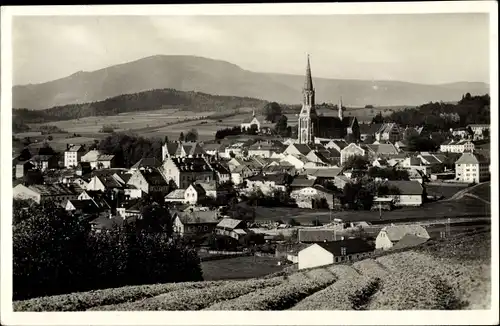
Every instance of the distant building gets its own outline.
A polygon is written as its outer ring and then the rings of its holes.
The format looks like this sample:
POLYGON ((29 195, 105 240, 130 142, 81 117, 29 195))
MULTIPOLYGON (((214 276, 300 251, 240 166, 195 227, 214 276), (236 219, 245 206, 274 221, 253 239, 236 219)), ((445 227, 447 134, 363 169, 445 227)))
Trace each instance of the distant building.
POLYGON ((373 248, 369 243, 361 239, 358 238, 354 239, 349 239, 337 241, 318 243, 313 244, 305 249, 301 250, 298 254, 298 270, 310 268, 357 260, 369 256, 373 253, 373 248))
POLYGON ((67 168, 75 167, 80 163, 81 159, 84 154, 85 150, 83 146, 81 145, 77 145, 69 144, 68 146, 67 144, 67 149, 64 154, 64 166, 67 168))
POLYGON ((219 222, 216 226, 215 231, 216 234, 229 236, 237 240, 246 235, 247 234, 246 227, 246 222, 241 220, 225 218, 219 222))
POLYGON ((158 169, 148 168, 149 169, 135 171, 130 178, 127 183, 127 185, 132 185, 139 189, 146 194, 159 193, 166 195, 170 189, 167 181, 164 176, 160 173, 158 169))
POLYGON ((396 143, 398 141, 402 139, 401 132, 399 128, 396 123, 384 123, 380 128, 375 134, 375 139, 378 141, 388 141, 392 143, 396 143))
POLYGON ((490 163, 488 158, 482 155, 475 153, 463 153, 461 157, 455 162, 455 168, 456 180, 469 183, 473 182, 477 183, 485 181, 490 178, 490 163))
POLYGON ((385 250, 391 248, 401 240, 405 235, 410 234, 425 239, 429 239, 430 237, 426 229, 422 226, 415 224, 410 225, 395 225, 387 226, 383 227, 377 236, 375 243, 375 249, 383 249, 385 250))
POLYGON ((345 164, 349 159, 350 157, 355 156, 365 156, 366 152, 365 149, 354 143, 351 143, 343 149, 341 151, 341 156, 340 161, 341 165, 345 164))
POLYGON ((244 121, 240 126, 242 131, 245 130, 245 131, 251 129, 253 125, 254 127, 258 133, 259 131, 260 133, 261 125, 260 121, 256 118, 255 114, 255 110, 254 110, 251 118, 244 120, 244 121))
POLYGON ((175 212, 173 215, 174 221, 173 228, 174 232, 181 236, 200 236, 212 233, 219 222, 218 217, 216 211, 194 211, 190 212, 175 212))
POLYGON ((475 140, 479 140, 484 139, 483 134, 483 133, 485 130, 489 132, 490 132, 490 125, 488 124, 471 124, 466 127, 472 129, 474 141, 475 140))
POLYGON ((464 139, 457 141, 451 140, 444 143, 440 145, 440 151, 443 152, 460 153, 469 152, 473 152, 475 148, 475 146, 471 141, 466 139, 464 139))
POLYGON ((50 201, 55 202, 60 204, 67 200, 73 200, 77 198, 77 194, 72 187, 61 184, 42 185, 38 185, 24 186, 22 183, 13 188, 13 197, 16 199, 21 199, 25 200, 30 199, 34 201, 39 204, 50 201))
POLYGON ((43 172, 48 170, 57 168, 58 166, 58 161, 56 156, 54 155, 34 155, 29 161, 33 164, 34 168, 39 170, 43 172))
POLYGON ((199 157, 195 157, 191 158, 187 157, 172 157, 166 159, 163 164, 163 172, 167 178, 167 180, 173 180, 178 188, 187 189, 192 182, 197 181, 203 181, 207 182, 215 180, 215 174, 209 162, 205 158, 199 157))

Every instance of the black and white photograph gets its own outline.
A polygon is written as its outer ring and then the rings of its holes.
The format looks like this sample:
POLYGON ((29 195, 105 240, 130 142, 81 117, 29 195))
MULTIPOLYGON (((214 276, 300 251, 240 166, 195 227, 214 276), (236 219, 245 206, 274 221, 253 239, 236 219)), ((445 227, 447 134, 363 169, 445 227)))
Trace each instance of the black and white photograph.
POLYGON ((2 7, 1 179, 2 183, 2 325, 110 324, 133 323, 173 325, 341 324, 498 323, 498 4, 491 1, 417 3, 281 4, 2 7), (166 313, 153 320, 152 311, 166 313))

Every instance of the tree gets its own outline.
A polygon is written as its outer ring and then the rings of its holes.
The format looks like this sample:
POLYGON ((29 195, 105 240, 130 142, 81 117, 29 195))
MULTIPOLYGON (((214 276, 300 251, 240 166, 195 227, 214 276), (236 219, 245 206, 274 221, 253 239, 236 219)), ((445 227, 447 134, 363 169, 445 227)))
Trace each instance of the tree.
POLYGON ((436 150, 438 146, 437 145, 433 140, 426 137, 424 137, 417 135, 411 135, 408 139, 408 151, 412 152, 416 152, 427 151, 432 152, 436 150))
POLYGON ((183 132, 181 132, 179 136, 179 139, 178 140, 182 142, 185 141, 185 137, 183 132))
POLYGON ((282 115, 277 122, 275 126, 275 132, 284 137, 288 136, 287 135, 287 120, 288 120, 286 115, 282 115))
POLYGON ((186 135, 184 140, 188 142, 196 142, 198 139, 198 133, 196 129, 191 129, 186 135))
POLYGON ((489 129, 485 128, 487 129, 483 129, 482 134, 483 138, 485 139, 489 139, 490 137, 490 133, 489 129))
POLYGON ((282 114, 282 110, 280 105, 276 102, 272 102, 267 104, 263 108, 265 119, 273 123, 274 123, 280 118, 282 114))
POLYGON ((350 156, 344 164, 345 169, 362 170, 366 170, 369 164, 369 161, 364 157, 360 155, 352 155, 354 156, 350 156))
POLYGON ((24 183, 26 186, 38 184, 43 184, 44 180, 43 174, 38 170, 29 170, 31 171, 27 171, 27 172, 23 179, 24 179, 24 183))
POLYGON ((380 112, 372 118, 372 122, 370 123, 375 124, 380 124, 384 122, 384 119, 381 112, 380 112))
POLYGON ((38 154, 39 155, 56 155, 56 152, 50 146, 47 142, 44 142, 41 148, 39 149, 38 154))

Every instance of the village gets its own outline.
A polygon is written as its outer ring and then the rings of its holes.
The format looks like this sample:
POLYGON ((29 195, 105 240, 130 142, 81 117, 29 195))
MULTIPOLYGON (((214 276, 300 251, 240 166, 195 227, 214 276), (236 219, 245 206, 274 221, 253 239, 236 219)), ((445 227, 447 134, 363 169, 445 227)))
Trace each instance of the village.
MULTIPOLYGON (((446 197, 433 189, 452 187, 463 189, 453 196, 464 195, 468 189, 488 184, 490 173, 489 150, 480 147, 489 139, 489 125, 470 125, 465 128, 447 131, 448 136, 434 152, 407 150, 412 138, 433 138, 425 126, 403 126, 393 122, 360 124, 354 116, 345 116, 345 109, 340 98, 337 111, 318 113, 314 101, 315 93, 308 59, 304 86, 302 108, 299 114, 296 139, 275 134, 275 123, 253 113, 239 126, 240 134, 212 141, 164 141, 162 148, 162 158, 144 157, 128 168, 122 165, 117 157, 86 145, 68 144, 62 154, 45 147, 33 155, 27 148, 13 158, 14 200, 31 200, 38 204, 53 202, 90 224, 93 232, 107 232, 116 227, 143 219, 144 206, 164 207, 171 219, 174 235, 199 250, 201 259, 254 254, 276 257, 279 264, 297 264, 300 269, 360 259, 379 251, 398 249, 420 245, 432 237, 421 221, 445 220, 449 229, 450 217, 464 217, 459 214, 447 213, 447 219, 427 211, 419 216, 414 213, 446 197)), ((446 233, 440 231, 438 237, 445 237, 446 233)))

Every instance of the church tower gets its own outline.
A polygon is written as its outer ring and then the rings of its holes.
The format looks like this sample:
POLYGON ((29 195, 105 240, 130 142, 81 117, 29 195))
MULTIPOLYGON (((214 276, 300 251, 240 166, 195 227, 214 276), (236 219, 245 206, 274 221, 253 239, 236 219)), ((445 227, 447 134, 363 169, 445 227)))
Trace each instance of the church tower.
POLYGON ((303 91, 303 101, 301 111, 299 115, 298 124, 298 143, 303 144, 310 144, 314 143, 314 134, 313 130, 314 126, 314 122, 317 120, 317 116, 315 108, 315 91, 313 87, 310 64, 309 57, 308 54, 307 59, 306 73, 304 86, 303 91))
POLYGON ((338 116, 341 121, 343 120, 344 116, 342 100, 342 98, 341 96, 339 101, 338 108, 338 116))

